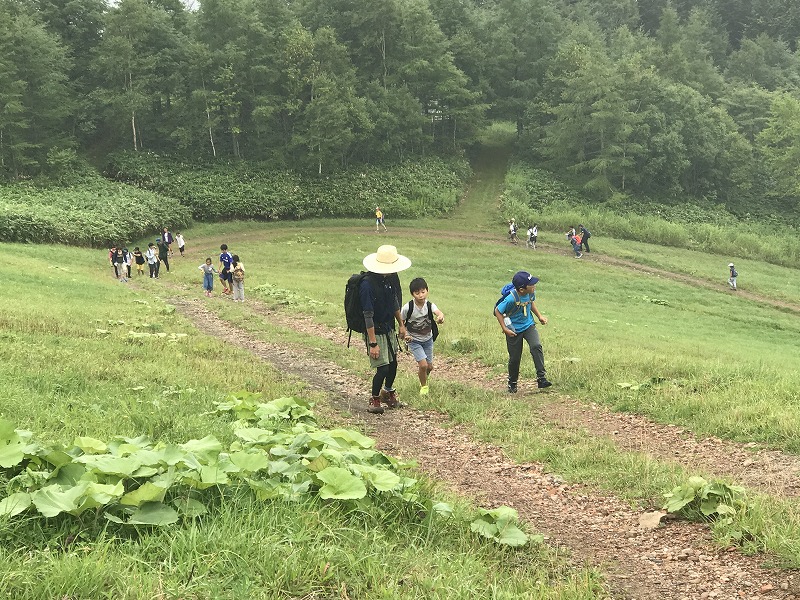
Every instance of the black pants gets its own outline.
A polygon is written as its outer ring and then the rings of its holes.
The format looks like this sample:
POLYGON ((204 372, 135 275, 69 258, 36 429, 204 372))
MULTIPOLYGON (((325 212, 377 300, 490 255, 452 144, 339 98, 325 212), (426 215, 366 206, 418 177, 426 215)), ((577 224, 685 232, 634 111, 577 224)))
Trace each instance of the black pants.
POLYGON ((586 239, 582 239, 581 244, 581 248, 585 248, 585 250, 588 254, 590 251, 588 242, 588 238, 584 238, 586 239))
POLYGON ((517 383, 519 376, 520 366, 523 349, 523 340, 527 341, 534 363, 536 370, 537 379, 542 379, 546 377, 546 373, 543 355, 543 351, 538 332, 535 326, 532 326, 513 337, 506 336, 507 347, 509 356, 508 365, 508 379, 509 383, 517 383))

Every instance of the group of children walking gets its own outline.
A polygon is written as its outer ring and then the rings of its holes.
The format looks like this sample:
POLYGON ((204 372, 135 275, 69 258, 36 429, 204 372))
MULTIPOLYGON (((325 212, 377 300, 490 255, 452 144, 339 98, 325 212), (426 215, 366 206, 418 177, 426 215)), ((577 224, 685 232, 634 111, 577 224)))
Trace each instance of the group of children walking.
POLYGON ((173 255, 171 244, 177 243, 180 254, 183 258, 185 250, 185 239, 179 231, 174 237, 168 228, 164 227, 158 239, 148 244, 147 250, 143 253, 137 245, 132 252, 120 245, 113 246, 109 251, 109 261, 114 271, 115 278, 122 282, 127 282, 132 276, 132 265, 136 263, 137 275, 144 276, 144 265, 148 264, 149 278, 158 278, 162 262, 167 270, 170 271, 169 257, 173 255))
POLYGON ((220 245, 219 268, 214 267, 211 257, 206 258, 205 263, 198 267, 203 273, 203 287, 205 295, 210 298, 213 294, 214 274, 217 274, 223 288, 222 295, 232 295, 234 302, 244 302, 245 298, 244 293, 245 267, 238 255, 230 253, 227 244, 220 245))

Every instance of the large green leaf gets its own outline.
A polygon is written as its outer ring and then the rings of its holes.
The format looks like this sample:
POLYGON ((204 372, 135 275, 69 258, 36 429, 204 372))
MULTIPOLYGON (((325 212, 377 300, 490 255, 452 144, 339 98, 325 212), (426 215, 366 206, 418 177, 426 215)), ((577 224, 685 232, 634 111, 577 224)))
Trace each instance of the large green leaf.
POLYGON ((102 474, 111 475, 117 475, 123 477, 130 477, 141 466, 138 460, 132 457, 117 457, 105 454, 103 455, 86 455, 75 458, 75 462, 85 464, 87 468, 102 474))
POLYGON ((158 485, 156 485, 148 481, 143 484, 136 489, 124 495, 120 500, 120 504, 131 506, 140 506, 145 503, 150 502, 159 502, 163 501, 167 489, 158 485))
POLYGON ((107 452, 107 445, 101 440, 89 437, 76 437, 74 441, 74 446, 79 447, 85 454, 101 454, 107 452))
POLYGON ((269 464, 269 459, 264 452, 232 452, 230 455, 230 461, 242 471, 252 473, 266 468, 269 464))
POLYGON ((367 465, 354 465, 351 467, 366 480, 370 482, 378 491, 388 491, 393 489, 399 484, 401 480, 400 476, 388 470, 367 465))
POLYGON ((25 492, 17 492, 7 497, 0 501, 0 517, 13 517, 25 511, 32 503, 32 499, 30 494, 25 492))
POLYGON ((497 537, 495 538, 498 543, 514 547, 525 545, 528 540, 528 536, 515 525, 508 522, 504 527, 498 529, 497 537))
POLYGON ((222 445, 214 436, 207 436, 199 440, 191 440, 181 445, 181 447, 188 452, 211 459, 216 457, 223 449, 222 445))
POLYGON ((179 515, 176 510, 159 502, 150 502, 142 505, 137 511, 135 511, 128 520, 128 524, 139 525, 149 525, 160 526, 173 524, 179 520, 179 515))
POLYGON ((326 484, 322 487, 319 492, 320 497, 324 499, 357 499, 365 497, 367 492, 364 482, 357 477, 353 475, 346 469, 338 467, 328 467, 317 474, 318 478, 326 484))
POLYGON ((8 468, 13 467, 22 462, 25 456, 24 450, 25 444, 20 435, 15 430, 10 422, 0 419, 0 467, 8 468))
POLYGON ((74 512, 78 510, 79 504, 78 500, 82 497, 90 482, 84 482, 78 485, 64 489, 59 485, 55 484, 47 486, 39 490, 34 491, 31 495, 33 503, 37 510, 46 517, 54 517, 63 512, 74 512))

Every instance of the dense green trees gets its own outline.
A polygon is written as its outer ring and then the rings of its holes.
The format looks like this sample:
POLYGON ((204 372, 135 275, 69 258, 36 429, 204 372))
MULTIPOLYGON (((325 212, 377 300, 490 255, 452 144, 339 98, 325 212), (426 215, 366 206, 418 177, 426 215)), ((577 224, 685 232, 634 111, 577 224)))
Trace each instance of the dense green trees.
POLYGON ((789 0, 203 0, 190 12, 180 0, 0 0, 0 176, 10 179, 67 169, 81 150, 97 156, 116 148, 184 153, 213 159, 246 158, 311 174, 328 174, 352 164, 391 161, 435 153, 461 153, 488 118, 507 119, 517 124, 521 154, 572 175, 599 199, 618 193, 640 193, 665 197, 692 195, 741 205, 753 197, 800 197, 800 172, 794 165, 796 105, 800 100, 800 7, 789 0))

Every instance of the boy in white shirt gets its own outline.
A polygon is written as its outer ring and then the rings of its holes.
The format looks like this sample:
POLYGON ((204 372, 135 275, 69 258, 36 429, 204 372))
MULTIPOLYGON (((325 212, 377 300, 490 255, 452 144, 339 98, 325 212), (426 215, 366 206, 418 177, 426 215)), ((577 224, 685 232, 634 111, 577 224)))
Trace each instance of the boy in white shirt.
POLYGON ((410 291, 414 299, 401 308, 401 321, 405 324, 408 346, 418 364, 418 376, 421 384, 420 395, 425 395, 429 394, 428 378, 433 368, 433 344, 438 334, 437 324, 442 324, 444 320, 444 315, 435 304, 428 301, 428 287, 426 281, 422 278, 416 278, 410 282, 410 291))

